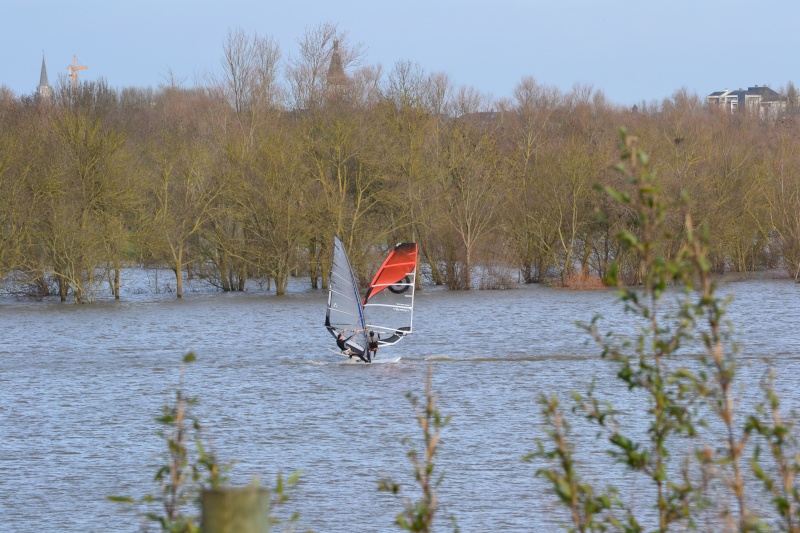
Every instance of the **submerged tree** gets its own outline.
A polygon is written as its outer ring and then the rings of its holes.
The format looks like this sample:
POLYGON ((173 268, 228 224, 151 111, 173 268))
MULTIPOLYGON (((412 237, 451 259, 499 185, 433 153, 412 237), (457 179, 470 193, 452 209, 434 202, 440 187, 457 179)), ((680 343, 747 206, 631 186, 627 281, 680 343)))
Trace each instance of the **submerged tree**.
POLYGON ((200 235, 202 229, 216 214, 217 201, 221 193, 221 183, 212 176, 213 163, 212 155, 203 141, 197 115, 207 103, 205 97, 197 94, 192 107, 186 109, 177 98, 181 95, 179 91, 165 99, 163 120, 170 125, 163 129, 160 138, 149 147, 149 155, 153 168, 146 185, 148 217, 145 235, 152 255, 169 264, 176 276, 176 297, 181 298, 183 294, 183 273, 193 240, 200 235))
MULTIPOLYGON (((127 239, 126 215, 133 210, 134 199, 130 183, 125 178, 123 147, 126 137, 108 121, 109 108, 114 104, 114 96, 104 84, 83 84, 69 90, 70 105, 61 107, 52 115, 52 133, 53 164, 48 165, 45 174, 46 178, 37 184, 36 191, 40 203, 47 206, 39 219, 38 236, 58 282, 62 301, 66 299, 67 292, 71 290, 76 302, 91 300, 93 290, 103 275, 98 276, 95 269, 114 270, 114 280, 119 280, 119 272, 127 239)), ((113 285, 117 296, 119 284, 113 285)))

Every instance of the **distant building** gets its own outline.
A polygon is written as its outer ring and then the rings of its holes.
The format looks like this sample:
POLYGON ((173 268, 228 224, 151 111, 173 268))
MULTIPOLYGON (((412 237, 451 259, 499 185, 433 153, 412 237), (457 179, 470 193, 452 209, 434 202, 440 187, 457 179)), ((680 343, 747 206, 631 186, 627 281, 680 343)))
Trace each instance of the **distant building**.
POLYGON ((480 111, 476 112, 466 113, 457 118, 470 122, 473 124, 485 127, 493 125, 498 123, 502 123, 505 114, 498 111, 480 111))
POLYGON ((350 85, 350 81, 344 70, 342 59, 339 50, 339 44, 338 40, 334 40, 332 53, 326 79, 327 84, 326 97, 329 103, 342 100, 346 97, 350 85))
POLYGON ((711 106, 719 107, 731 113, 738 112, 745 112, 757 114, 762 118, 779 116, 786 108, 786 97, 766 86, 756 86, 745 89, 717 91, 707 96, 707 103, 711 106))
POLYGON ((39 84, 36 93, 38 97, 48 100, 52 98, 53 94, 53 90, 49 84, 46 67, 44 56, 43 55, 39 84))

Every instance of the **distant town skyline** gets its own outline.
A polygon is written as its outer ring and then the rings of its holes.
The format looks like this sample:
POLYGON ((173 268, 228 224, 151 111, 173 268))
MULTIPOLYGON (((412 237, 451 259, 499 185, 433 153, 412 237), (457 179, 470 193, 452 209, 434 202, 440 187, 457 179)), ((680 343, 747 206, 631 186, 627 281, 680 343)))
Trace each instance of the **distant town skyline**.
POLYGON ((43 55, 51 86, 66 75, 74 55, 87 69, 78 73, 81 80, 105 79, 111 87, 156 87, 172 76, 189 87, 202 82, 203 76, 219 68, 223 45, 229 30, 241 28, 245 33, 272 37, 280 46, 284 60, 297 54, 297 41, 307 29, 330 21, 366 50, 365 65, 381 65, 387 75, 399 60, 419 64, 425 72, 445 72, 457 87, 467 85, 496 99, 512 97, 515 86, 526 76, 567 93, 577 83, 603 92, 612 103, 623 105, 660 101, 682 88, 703 98, 713 91, 764 84, 777 91, 791 81, 800 82, 796 59, 800 46, 793 27, 800 18, 800 2, 778 0, 765 9, 740 0, 725 2, 676 0, 670 3, 643 3, 630 0, 565 0, 557 3, 534 0, 498 0, 492 3, 473 0, 409 1, 395 7, 358 0, 343 4, 319 1, 276 2, 184 0, 165 2, 142 0, 136 4, 90 0, 71 4, 55 0, 11 0, 3 5, 7 23, 0 41, 6 53, 0 83, 19 95, 33 94, 38 86, 43 55))

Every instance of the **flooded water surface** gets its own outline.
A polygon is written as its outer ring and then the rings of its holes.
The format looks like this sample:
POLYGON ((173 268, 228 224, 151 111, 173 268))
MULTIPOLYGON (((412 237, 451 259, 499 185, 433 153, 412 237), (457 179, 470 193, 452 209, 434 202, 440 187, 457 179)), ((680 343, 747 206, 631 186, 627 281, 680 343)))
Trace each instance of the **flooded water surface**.
MULTIPOLYGON (((576 324, 601 313, 603 328, 629 334, 633 328, 611 290, 582 292, 533 287, 502 291, 452 292, 429 288, 418 293, 413 334, 395 347, 382 349, 380 357, 403 357, 397 365, 347 365, 329 350, 336 345, 323 326, 326 294, 298 287, 288 295, 189 293, 180 301, 164 294, 130 294, 121 301, 101 301, 88 305, 3 300, 0 304, 0 513, 5 531, 139 531, 136 515, 106 500, 107 495, 141 496, 157 490, 152 480, 163 446, 154 419, 175 395, 182 356, 192 350, 199 359, 187 369, 185 389, 200 402, 196 412, 220 461, 237 461, 231 472, 231 484, 247 484, 255 478, 270 486, 278 473, 302 472, 301 482, 281 513, 300 513, 296 529, 322 532, 395 531, 394 516, 403 509, 400 499, 377 491, 378 480, 391 476, 413 500, 419 497, 401 439, 408 437, 418 445, 422 438, 406 393, 422 396, 429 367, 440 411, 452 418, 443 435, 436 469, 445 475, 441 485, 441 531, 452 514, 463 531, 551 531, 566 520, 544 481, 533 474, 540 465, 521 461, 544 435, 537 399, 541 393, 557 393, 569 404, 569 391, 585 392, 592 382, 614 401, 613 370, 598 357, 599 350, 576 324)), ((788 280, 756 280, 722 284, 722 291, 733 296, 730 313, 741 349, 744 394, 754 391, 765 372, 758 359, 768 356, 780 370, 778 384, 789 407, 798 403, 797 378, 800 373, 800 287, 788 280)), ((603 485, 631 483, 610 471, 594 479, 603 485)), ((595 432, 580 435, 587 443, 595 439, 595 432)))

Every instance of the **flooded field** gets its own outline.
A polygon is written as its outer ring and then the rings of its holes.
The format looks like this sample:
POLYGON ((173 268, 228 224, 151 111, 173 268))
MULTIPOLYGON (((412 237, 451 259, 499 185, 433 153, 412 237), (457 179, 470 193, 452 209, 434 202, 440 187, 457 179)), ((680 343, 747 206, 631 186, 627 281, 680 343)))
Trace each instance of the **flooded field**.
MULTIPOLYGON (((566 518, 542 480, 534 476, 537 465, 521 461, 543 434, 537 401, 539 394, 584 391, 595 378, 602 393, 610 373, 599 352, 574 322, 602 313, 604 329, 627 333, 634 331, 611 290, 578 292, 536 286, 504 291, 453 292, 428 288, 418 293, 413 335, 381 355, 403 357, 397 365, 347 365, 329 351, 335 343, 323 326, 326 294, 297 287, 285 297, 257 294, 188 293, 180 302, 167 292, 133 291, 118 301, 99 301, 89 306, 4 298, 0 303, 0 436, 1 448, 0 510, 6 531, 138 531, 137 517, 105 499, 112 494, 139 496, 157 489, 152 481, 161 448, 154 419, 176 390, 180 358, 191 349, 199 360, 188 368, 186 389, 201 401, 197 411, 221 461, 234 461, 232 483, 273 482, 276 474, 302 471, 302 480, 285 510, 300 513, 298 529, 322 532, 394 531, 393 518, 403 507, 398 499, 377 491, 378 480, 389 475, 415 495, 411 469, 399 439, 420 437, 406 393, 424 394, 425 375, 431 367, 441 412, 452 417, 440 448, 442 526, 451 514, 464 532, 552 530, 566 518)), ((765 372, 759 358, 769 357, 780 371, 778 383, 788 407, 798 405, 800 364, 800 286, 785 280, 753 280, 722 284, 722 291, 735 297, 729 311, 741 344, 743 393, 752 395, 765 372)), ((599 481, 604 485, 630 483, 611 470, 599 481)), ((595 433, 582 436, 590 443, 595 433)))

